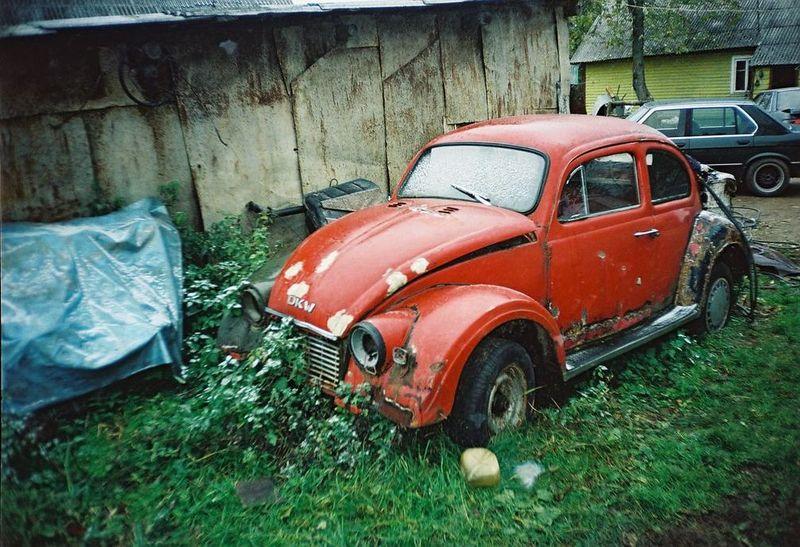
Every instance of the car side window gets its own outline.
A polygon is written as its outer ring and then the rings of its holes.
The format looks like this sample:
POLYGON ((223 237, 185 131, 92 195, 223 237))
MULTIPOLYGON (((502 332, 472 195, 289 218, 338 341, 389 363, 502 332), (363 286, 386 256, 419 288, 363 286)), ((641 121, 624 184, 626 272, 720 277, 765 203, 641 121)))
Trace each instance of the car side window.
POLYGON ((565 221, 575 220, 587 216, 605 213, 638 205, 639 201, 634 157, 628 153, 620 153, 594 159, 582 165, 571 174, 564 188, 559 204, 558 220, 565 221))
POLYGON ((685 110, 677 109, 667 109, 665 110, 658 110, 651 113, 643 123, 661 132, 666 136, 671 138, 684 136, 685 132, 685 110))
POLYGON ((755 125, 736 108, 730 107, 708 107, 706 108, 693 108, 691 114, 691 121, 689 134, 694 137, 701 136, 717 136, 751 134, 755 129, 755 125))
POLYGON ((559 202, 558 217, 560 221, 567 221, 583 217, 587 215, 585 196, 583 182, 583 170, 580 166, 570 176, 562 192, 561 198, 559 202))
POLYGON ((647 153, 646 158, 652 201, 655 204, 682 198, 688 196, 690 192, 690 176, 682 162, 673 154, 663 150, 652 150, 647 153))

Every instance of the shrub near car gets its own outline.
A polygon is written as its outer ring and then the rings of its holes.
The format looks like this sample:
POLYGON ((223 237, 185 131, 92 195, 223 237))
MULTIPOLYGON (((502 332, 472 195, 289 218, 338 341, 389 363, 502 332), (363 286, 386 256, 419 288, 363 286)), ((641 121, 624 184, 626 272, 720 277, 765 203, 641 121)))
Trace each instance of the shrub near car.
POLYGON ((389 202, 354 212, 314 232, 295 250, 277 277, 264 312, 266 321, 289 316, 303 335, 310 379, 332 395, 338 384, 368 385, 374 403, 385 416, 405 427, 417 428, 443 421, 454 439, 464 445, 484 445, 492 434, 521 425, 530 413, 539 388, 559 383, 684 324, 701 331, 722 329, 732 309, 733 287, 746 270, 747 258, 743 242, 731 222, 702 209, 699 189, 688 162, 670 140, 653 129, 627 121, 580 116, 533 116, 495 120, 462 128, 431 141, 415 156, 389 202))
POLYGON ((658 129, 667 136, 684 152, 717 170, 732 174, 744 183, 751 192, 760 196, 773 196, 781 194, 789 185, 790 178, 800 176, 800 131, 793 131, 788 124, 781 123, 751 101, 712 100, 691 101, 662 101, 646 103, 627 119, 658 129))

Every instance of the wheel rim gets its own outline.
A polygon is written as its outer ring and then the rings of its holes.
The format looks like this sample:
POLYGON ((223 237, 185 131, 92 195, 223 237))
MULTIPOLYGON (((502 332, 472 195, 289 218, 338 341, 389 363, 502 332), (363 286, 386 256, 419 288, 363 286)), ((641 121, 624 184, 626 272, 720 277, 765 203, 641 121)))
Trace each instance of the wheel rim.
POLYGON ((771 163, 766 163, 757 168, 753 176, 755 184, 760 190, 769 192, 774 190, 782 185, 784 181, 785 175, 784 171, 778 165, 771 163))
POLYGON ((514 363, 505 367, 496 378, 490 393, 488 403, 488 426, 492 434, 519 426, 524 422, 527 405, 527 382, 522 368, 518 364, 514 363))
POLYGON ((706 309, 706 318, 707 326, 709 331, 717 331, 724 327, 728 317, 731 304, 731 296, 730 286, 726 278, 722 277, 716 279, 711 288, 709 294, 706 309))

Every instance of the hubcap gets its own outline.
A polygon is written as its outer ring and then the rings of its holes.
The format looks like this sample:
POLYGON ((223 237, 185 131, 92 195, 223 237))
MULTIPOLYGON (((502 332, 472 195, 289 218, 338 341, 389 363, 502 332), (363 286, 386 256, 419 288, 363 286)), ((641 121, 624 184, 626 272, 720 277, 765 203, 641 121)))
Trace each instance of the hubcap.
POLYGON ((758 167, 754 175, 754 179, 757 186, 764 191, 770 191, 783 184, 785 175, 781 168, 771 163, 768 163, 758 167))
POLYGON ((727 320, 731 303, 731 294, 729 282, 723 277, 716 279, 711 288, 709 294, 706 309, 706 320, 707 326, 710 331, 717 331, 724 327, 727 320))
POLYGON ((495 380, 490 393, 488 404, 488 426, 492 434, 521 425, 524 421, 527 404, 527 382, 522 368, 514 362, 504 368, 495 380))

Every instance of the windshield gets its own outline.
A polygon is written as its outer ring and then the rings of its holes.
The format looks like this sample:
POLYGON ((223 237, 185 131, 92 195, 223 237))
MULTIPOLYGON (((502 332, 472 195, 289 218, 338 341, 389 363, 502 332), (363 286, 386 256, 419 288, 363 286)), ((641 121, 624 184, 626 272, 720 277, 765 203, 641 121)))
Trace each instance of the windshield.
POLYGON ((400 188, 399 197, 423 197, 446 198, 484 202, 523 213, 533 210, 544 178, 546 163, 544 156, 537 152, 493 145, 471 145, 443 145, 430 148, 422 154, 400 188))

